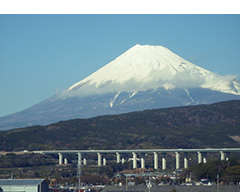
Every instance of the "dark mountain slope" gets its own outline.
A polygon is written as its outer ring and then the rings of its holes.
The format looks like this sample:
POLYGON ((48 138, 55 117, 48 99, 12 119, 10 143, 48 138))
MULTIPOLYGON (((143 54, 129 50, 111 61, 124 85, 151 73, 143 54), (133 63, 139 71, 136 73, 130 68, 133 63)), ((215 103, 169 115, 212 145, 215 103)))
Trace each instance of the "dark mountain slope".
POLYGON ((141 111, 143 112, 134 112, 125 114, 104 116, 88 119, 77 119, 55 123, 45 126, 36 126, 1 132, 0 139, 0 150, 21 150, 25 149, 29 150, 64 149, 119 149, 142 148, 194 148, 217 147, 240 147, 240 101, 232 101, 222 102, 209 105, 202 105, 185 107, 181 107, 141 111))
POLYGON ((182 89, 176 89, 169 91, 160 88, 154 91, 150 90, 138 92, 134 97, 129 98, 129 93, 123 91, 116 99, 112 108, 109 104, 113 99, 117 93, 112 93, 82 97, 76 97, 60 100, 53 97, 23 111, 3 117, 0 117, 0 131, 5 130, 36 125, 47 125, 62 120, 66 120, 78 118, 90 118, 102 115, 111 114, 119 114, 150 109, 157 109, 171 107, 202 104, 208 104, 222 101, 235 100, 239 100, 240 96, 238 95, 229 94, 200 88, 194 88, 188 89, 190 96, 182 89))

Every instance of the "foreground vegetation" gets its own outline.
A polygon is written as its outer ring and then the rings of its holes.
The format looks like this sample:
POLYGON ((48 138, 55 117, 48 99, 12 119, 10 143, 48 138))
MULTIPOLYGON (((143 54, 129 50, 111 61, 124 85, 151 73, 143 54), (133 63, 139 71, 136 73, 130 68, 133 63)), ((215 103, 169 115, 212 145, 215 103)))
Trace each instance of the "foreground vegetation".
POLYGON ((182 177, 186 178, 186 177, 191 175, 191 176, 193 180, 197 180, 199 181, 200 179, 205 178, 209 179, 209 181, 214 182, 217 180, 217 175, 219 176, 220 182, 222 182, 225 184, 229 184, 230 182, 236 184, 240 181, 240 161, 236 159, 229 159, 229 161, 225 161, 217 160, 211 161, 205 164, 203 163, 192 166, 188 169, 184 170, 182 174, 182 177))

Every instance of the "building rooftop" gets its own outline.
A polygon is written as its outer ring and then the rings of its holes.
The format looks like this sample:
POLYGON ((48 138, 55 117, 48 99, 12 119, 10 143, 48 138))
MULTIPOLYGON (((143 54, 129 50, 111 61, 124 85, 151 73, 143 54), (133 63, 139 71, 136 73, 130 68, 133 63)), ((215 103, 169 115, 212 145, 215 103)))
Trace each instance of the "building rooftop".
POLYGON ((36 185, 40 184, 45 180, 43 179, 0 179, 0 186, 7 185, 36 185))

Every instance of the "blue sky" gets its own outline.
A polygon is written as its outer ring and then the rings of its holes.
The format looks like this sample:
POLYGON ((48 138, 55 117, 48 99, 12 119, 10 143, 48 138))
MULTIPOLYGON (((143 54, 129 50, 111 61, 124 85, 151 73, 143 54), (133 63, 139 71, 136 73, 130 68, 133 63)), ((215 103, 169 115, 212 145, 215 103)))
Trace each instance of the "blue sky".
POLYGON ((80 14, 76 15, 0 15, 0 94, 0 116, 2 116, 23 110, 42 101, 47 98, 81 80, 105 65, 136 44, 162 45, 168 48, 180 56, 199 66, 222 75, 226 75, 231 74, 239 77, 240 73, 240 15, 164 15, 160 14, 148 15, 145 14, 141 15, 112 15, 108 14, 104 15, 85 15, 80 14))

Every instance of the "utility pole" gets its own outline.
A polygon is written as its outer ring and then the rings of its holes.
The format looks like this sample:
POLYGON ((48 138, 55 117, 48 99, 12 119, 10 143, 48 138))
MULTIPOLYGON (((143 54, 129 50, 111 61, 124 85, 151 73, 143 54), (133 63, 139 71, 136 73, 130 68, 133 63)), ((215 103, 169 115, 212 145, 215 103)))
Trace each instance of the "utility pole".
POLYGON ((82 164, 81 159, 81 155, 82 154, 78 153, 78 162, 77 171, 78 185, 78 192, 80 192, 81 184, 81 162, 82 164))
POLYGON ((151 175, 150 177, 151 174, 149 172, 149 180, 147 185, 148 189, 149 192, 151 191, 152 184, 151 183, 151 175))
POLYGON ((219 175, 217 175, 217 192, 219 192, 219 175))
POLYGON ((128 184, 127 175, 125 175, 126 179, 126 190, 128 190, 128 184))
POLYGON ((78 192, 80 192, 81 184, 81 165, 78 164, 77 172, 78 184, 78 192))

